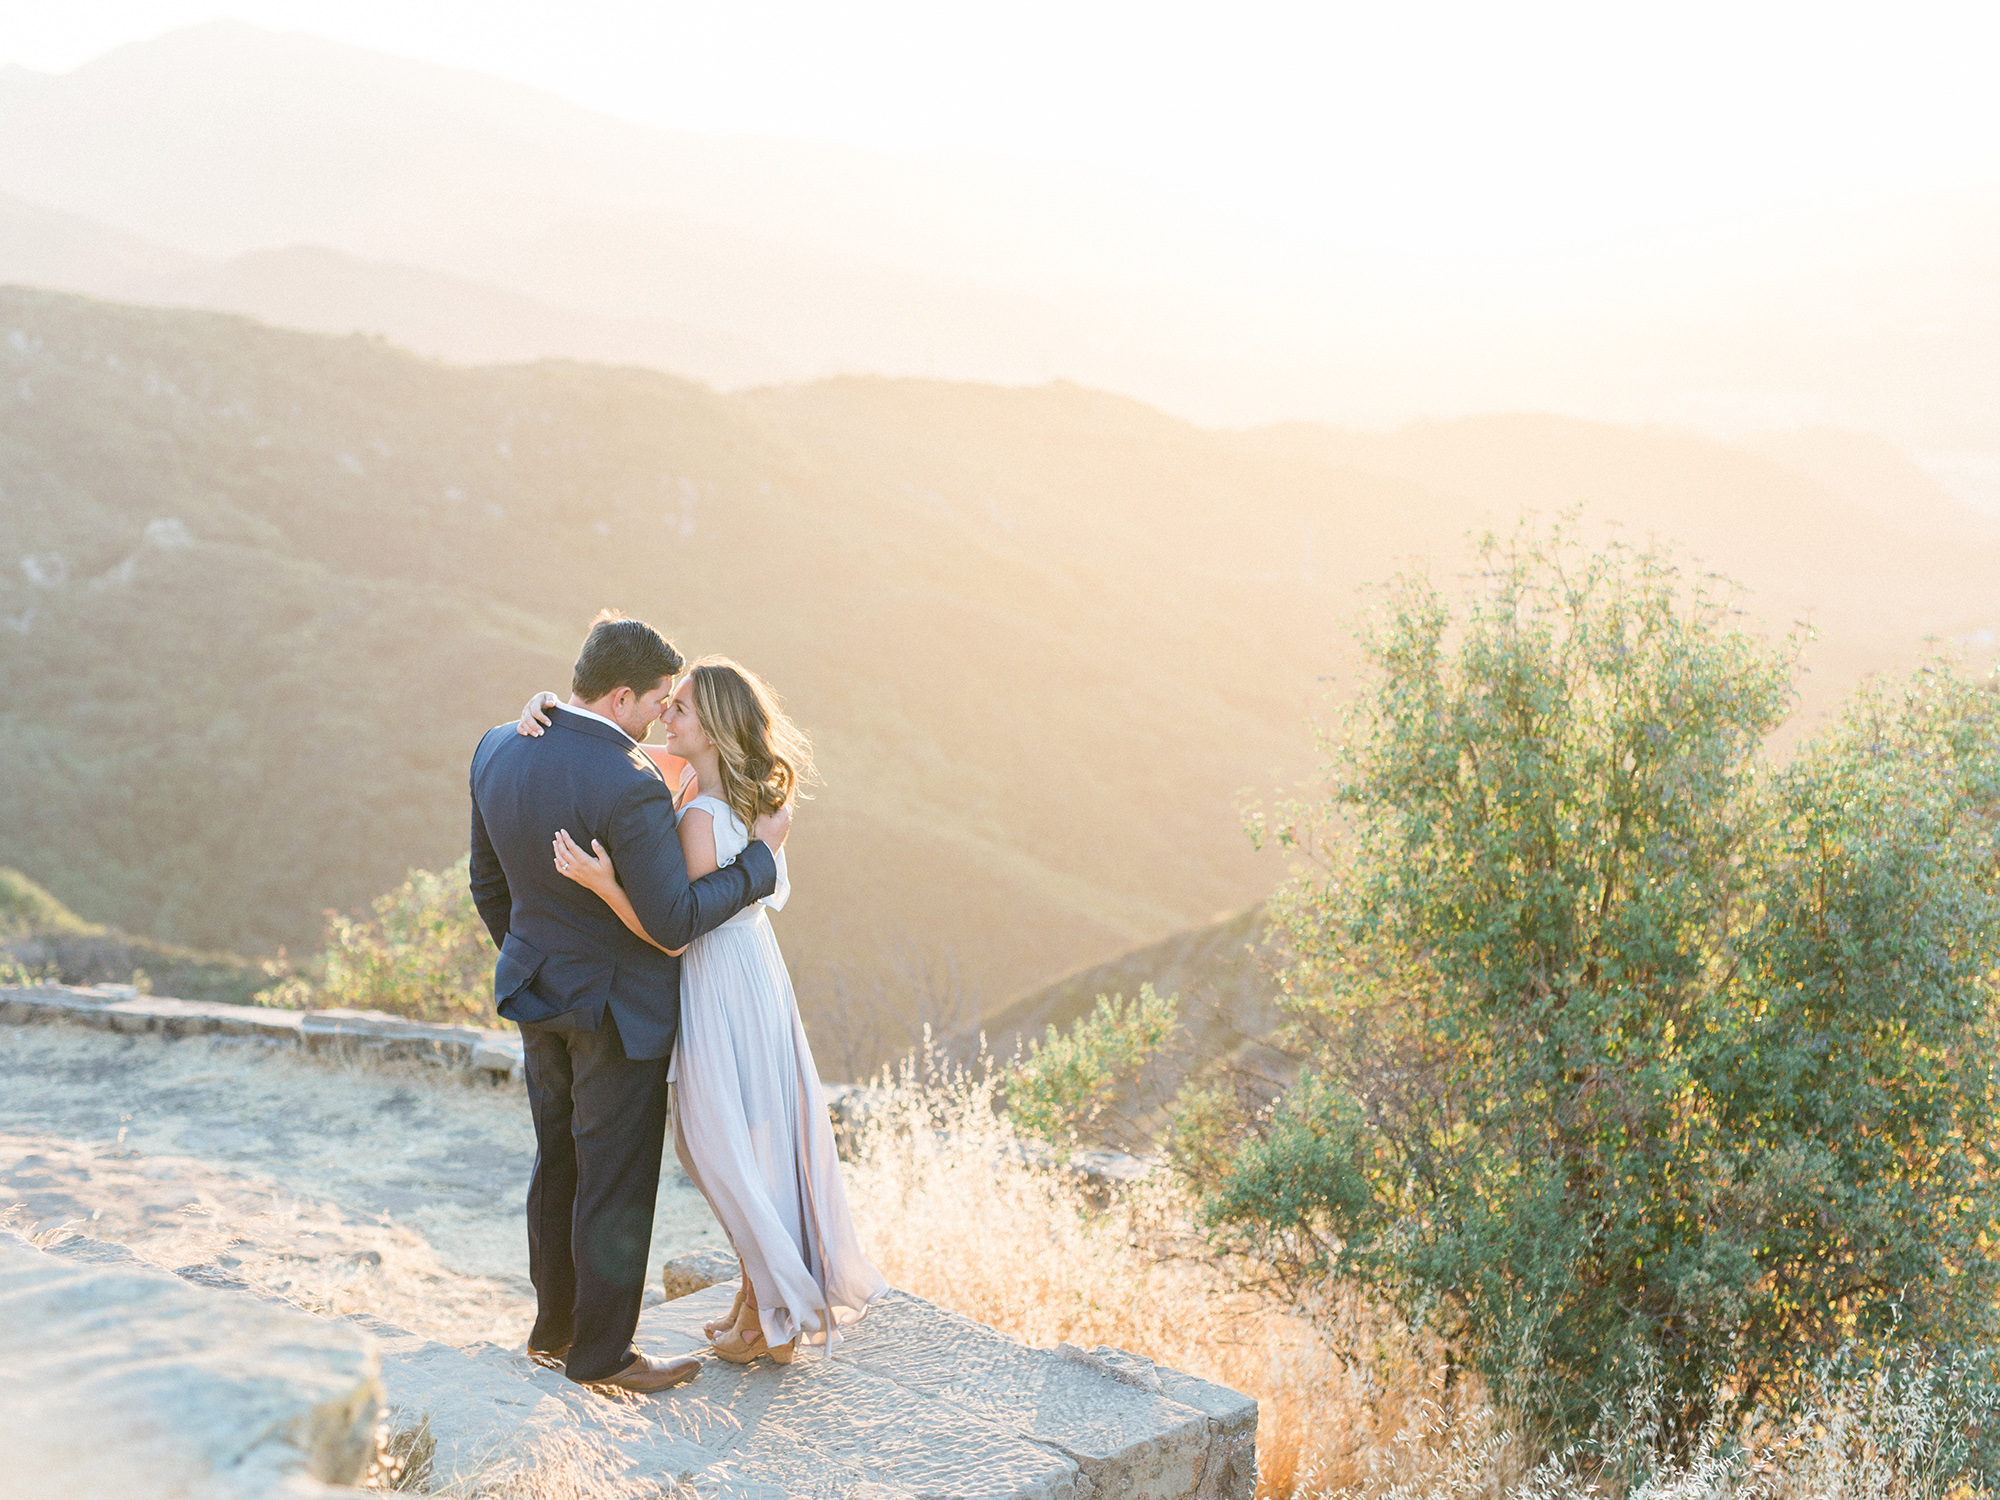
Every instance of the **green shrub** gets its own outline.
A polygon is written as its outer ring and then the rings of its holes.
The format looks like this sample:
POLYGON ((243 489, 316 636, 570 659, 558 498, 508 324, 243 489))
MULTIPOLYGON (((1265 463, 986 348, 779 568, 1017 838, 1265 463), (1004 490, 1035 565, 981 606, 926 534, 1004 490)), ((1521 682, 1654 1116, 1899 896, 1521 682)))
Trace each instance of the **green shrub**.
POLYGON ((317 989, 295 976, 259 994, 259 1004, 378 1010, 422 1020, 481 1025, 496 1025, 492 999, 493 945, 470 897, 467 858, 463 858, 441 873, 412 869, 403 884, 372 902, 372 918, 356 918, 329 912, 323 980, 317 989))
POLYGON ((1020 1132, 1053 1143, 1070 1145, 1130 1102, 1131 1086, 1148 1062, 1166 1046, 1178 1026, 1177 996, 1159 997, 1150 983, 1144 983, 1136 999, 1100 995, 1092 1012, 1063 1032, 1051 1024, 1041 1042, 1030 1041, 1027 1054, 1008 1073, 1005 1085, 1008 1114, 1020 1132))
POLYGON ((46 982, 60 982, 62 976, 53 966, 23 964, 10 950, 0 949, 0 988, 30 987, 46 982))
POLYGON ((1311 1069, 1238 1153, 1207 1202, 1220 1241, 1277 1286, 1296 1289, 1329 1275, 1362 1277, 1442 1332, 1505 1402, 1553 1435, 1582 1433, 1605 1399, 1656 1370, 1677 1443, 1704 1429, 1718 1408, 1792 1399, 1814 1366, 1852 1336, 1961 1348, 1989 1335, 2000 1227, 1985 1151, 1993 1136, 1991 980, 2000 960, 1993 819, 2000 801, 2000 699, 1939 664, 1899 691, 1873 689, 1786 769, 1772 769, 1761 746, 1792 704, 1793 653, 1743 633, 1723 588, 1650 549, 1583 555, 1558 533, 1482 544, 1480 572, 1457 607, 1421 576, 1397 579, 1363 640, 1373 674, 1337 750, 1327 799, 1283 810, 1275 837, 1314 858, 1276 908, 1293 955, 1283 983, 1311 1069))

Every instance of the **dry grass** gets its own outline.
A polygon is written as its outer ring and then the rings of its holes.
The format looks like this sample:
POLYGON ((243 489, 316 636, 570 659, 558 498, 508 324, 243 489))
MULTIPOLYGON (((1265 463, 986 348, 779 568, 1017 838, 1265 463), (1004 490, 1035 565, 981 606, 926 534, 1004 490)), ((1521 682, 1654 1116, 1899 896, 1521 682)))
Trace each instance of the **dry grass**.
POLYGON ((1031 1163, 996 1104, 992 1077, 924 1070, 912 1059, 890 1086, 893 1103, 866 1130, 845 1179, 864 1245, 893 1285, 983 1321, 1032 1345, 1115 1346, 1244 1392, 1259 1400, 1260 1495, 1387 1489, 1447 1471, 1462 1446, 1485 1438, 1491 1419, 1471 1391, 1445 1392, 1440 1361, 1384 1313, 1349 1295, 1327 1310, 1321 1326, 1292 1310, 1236 1288, 1221 1269, 1197 1251, 1185 1206, 1165 1184, 1124 1196, 1107 1211, 1094 1210, 1083 1187, 1031 1163), (1343 1359, 1341 1347, 1366 1353, 1343 1359))

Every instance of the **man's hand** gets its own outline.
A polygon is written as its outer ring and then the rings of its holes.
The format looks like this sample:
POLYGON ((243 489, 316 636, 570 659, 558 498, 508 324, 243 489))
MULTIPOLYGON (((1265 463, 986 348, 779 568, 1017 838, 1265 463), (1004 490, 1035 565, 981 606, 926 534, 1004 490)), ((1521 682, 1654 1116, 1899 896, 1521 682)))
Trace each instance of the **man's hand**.
POLYGON ((756 819, 753 830, 754 837, 768 845, 774 854, 782 848, 791 826, 793 811, 792 805, 788 803, 777 812, 762 814, 756 819))

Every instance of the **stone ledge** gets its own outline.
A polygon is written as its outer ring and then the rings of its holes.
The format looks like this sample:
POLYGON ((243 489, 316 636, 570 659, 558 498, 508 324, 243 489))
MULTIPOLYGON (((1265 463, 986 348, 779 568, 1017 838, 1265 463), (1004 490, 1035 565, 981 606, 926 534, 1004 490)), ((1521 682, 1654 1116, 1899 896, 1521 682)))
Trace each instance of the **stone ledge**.
MULTIPOLYGON (((787 1368, 764 1362, 740 1367, 706 1356, 699 1379, 638 1404, 607 1403, 514 1351, 487 1344, 456 1350, 367 1319, 354 1319, 378 1339, 394 1428, 430 1434, 429 1485, 445 1489, 495 1464, 528 1464, 552 1442, 581 1440, 608 1453, 623 1481, 736 1500, 777 1500, 803 1494, 835 1500, 1249 1500, 1255 1491, 1255 1402, 1125 1351, 1037 1350, 906 1294, 890 1292, 846 1336, 833 1359, 809 1350, 787 1368)), ((726 1282, 651 1308, 641 1318, 637 1343, 654 1356, 704 1353, 701 1321, 727 1310, 735 1283, 726 1282)))
POLYGON ((359 1330, 245 1296, 194 1286, 110 1243, 72 1238, 47 1250, 0 1230, 0 1450, 6 1454, 6 1493, 15 1500, 70 1500, 87 1494, 146 1500, 199 1495, 224 1500, 330 1497, 360 1478, 372 1460, 383 1398, 372 1340, 359 1330))
POLYGON ((521 1041, 516 1032, 477 1027, 420 1023, 380 1013, 348 1010, 297 1011, 134 995, 128 986, 75 987, 41 985, 0 989, 0 1020, 21 1023, 55 1019, 123 1033, 152 1033, 170 1037, 225 1035, 249 1037, 335 1057, 371 1056, 424 1061, 502 1081, 522 1077, 521 1041))

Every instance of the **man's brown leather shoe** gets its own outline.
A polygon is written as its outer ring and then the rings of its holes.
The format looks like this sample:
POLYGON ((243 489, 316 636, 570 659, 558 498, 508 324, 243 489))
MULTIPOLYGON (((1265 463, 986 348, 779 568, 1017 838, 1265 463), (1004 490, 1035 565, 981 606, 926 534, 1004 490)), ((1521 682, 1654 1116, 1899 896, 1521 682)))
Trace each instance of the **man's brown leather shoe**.
POLYGON ((562 1369, 571 1344, 566 1343, 559 1348, 551 1351, 537 1350, 531 1347, 526 1351, 530 1360, 548 1369, 562 1369))
POLYGON ((692 1356, 661 1360, 640 1355, 633 1363, 615 1375, 599 1381, 587 1382, 590 1386, 612 1388, 635 1393, 652 1393, 678 1385, 694 1378, 700 1371, 700 1361, 692 1356))

